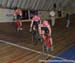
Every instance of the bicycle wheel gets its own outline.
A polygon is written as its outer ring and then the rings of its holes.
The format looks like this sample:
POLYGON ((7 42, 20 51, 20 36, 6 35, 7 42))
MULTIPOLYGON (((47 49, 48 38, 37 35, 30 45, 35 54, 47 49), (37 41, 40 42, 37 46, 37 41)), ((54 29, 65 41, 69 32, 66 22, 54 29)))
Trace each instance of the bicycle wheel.
POLYGON ((37 40, 38 42, 37 37, 37 31, 35 29, 32 34, 32 40, 33 44, 37 44, 37 40))

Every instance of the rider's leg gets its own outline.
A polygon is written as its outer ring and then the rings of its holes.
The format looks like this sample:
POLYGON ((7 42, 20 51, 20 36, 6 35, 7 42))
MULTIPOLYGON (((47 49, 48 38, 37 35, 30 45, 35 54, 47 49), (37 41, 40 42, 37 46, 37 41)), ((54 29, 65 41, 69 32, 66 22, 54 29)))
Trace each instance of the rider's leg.
POLYGON ((20 21, 19 20, 20 26, 20 30, 23 30, 22 26, 22 22, 20 21))
POLYGON ((53 44, 52 37, 50 37, 50 41, 51 45, 53 44))
POLYGON ((17 31, 21 30, 20 29, 20 28, 19 25, 20 27, 19 21, 20 20, 16 20, 17 31))
POLYGON ((42 33, 41 27, 42 26, 38 25, 39 37, 40 41, 42 41, 41 33, 42 33))
POLYGON ((42 42, 43 48, 43 52, 47 51, 46 50, 46 45, 44 41, 45 41, 45 39, 44 32, 45 34, 44 30, 41 30, 41 35, 43 39, 43 44, 42 42))
POLYGON ((52 37, 50 37, 50 41, 51 45, 50 50, 53 51, 54 47, 53 49, 53 44, 52 37))

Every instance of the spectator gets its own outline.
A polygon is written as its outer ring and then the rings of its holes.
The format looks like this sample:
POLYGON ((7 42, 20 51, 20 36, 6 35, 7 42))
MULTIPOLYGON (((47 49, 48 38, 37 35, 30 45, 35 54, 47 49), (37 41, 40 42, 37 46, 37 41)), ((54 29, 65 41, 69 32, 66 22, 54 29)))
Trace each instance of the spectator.
POLYGON ((50 13, 51 19, 51 25, 54 26, 55 24, 55 11, 51 11, 50 13))
POLYGON ((66 28, 68 28, 70 24, 70 14, 68 12, 66 15, 66 28))

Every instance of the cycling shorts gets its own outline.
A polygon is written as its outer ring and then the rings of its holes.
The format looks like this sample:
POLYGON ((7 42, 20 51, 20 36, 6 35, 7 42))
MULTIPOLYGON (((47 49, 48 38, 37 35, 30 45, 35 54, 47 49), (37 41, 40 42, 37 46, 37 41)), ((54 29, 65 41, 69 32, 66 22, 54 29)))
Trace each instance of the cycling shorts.
POLYGON ((50 33, 49 32, 48 27, 41 27, 41 30, 45 31, 46 34, 50 33))
POLYGON ((16 15, 16 19, 20 20, 21 18, 21 16, 20 15, 16 15))

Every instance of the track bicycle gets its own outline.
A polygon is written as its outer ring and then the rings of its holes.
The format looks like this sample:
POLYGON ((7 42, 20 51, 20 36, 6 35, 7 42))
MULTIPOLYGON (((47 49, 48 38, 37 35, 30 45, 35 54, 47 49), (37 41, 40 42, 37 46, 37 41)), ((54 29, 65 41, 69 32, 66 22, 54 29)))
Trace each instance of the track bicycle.
POLYGON ((35 46, 38 42, 41 42, 41 37, 39 33, 39 30, 37 29, 33 30, 32 31, 32 41, 35 46))

